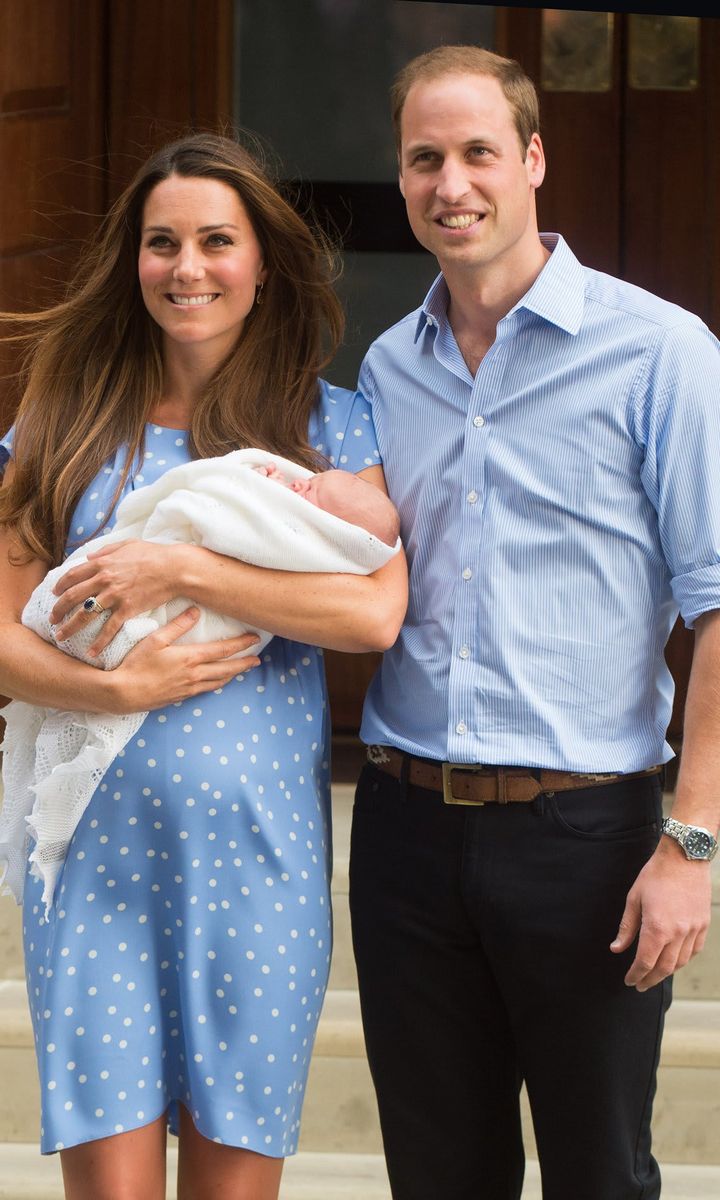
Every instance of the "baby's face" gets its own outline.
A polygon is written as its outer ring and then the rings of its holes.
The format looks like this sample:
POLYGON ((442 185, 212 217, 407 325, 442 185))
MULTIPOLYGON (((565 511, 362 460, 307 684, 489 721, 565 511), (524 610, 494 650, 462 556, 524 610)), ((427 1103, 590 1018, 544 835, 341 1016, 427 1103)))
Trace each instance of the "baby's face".
POLYGON ((397 535, 397 514, 387 497, 371 484, 352 473, 339 470, 330 470, 312 475, 308 478, 290 481, 275 464, 254 468, 284 486, 317 507, 343 520, 361 527, 389 545, 394 545, 397 535))
POLYGON ((289 485, 293 491, 321 509, 348 520, 357 520, 358 513, 362 513, 365 499, 365 489, 372 486, 349 472, 331 470, 326 472, 318 473, 308 478, 294 481, 289 485))
POLYGON ((337 471, 329 471, 313 475, 308 478, 291 481, 286 477, 276 464, 271 463, 255 469, 261 473, 293 491, 316 506, 335 515, 343 516, 351 511, 355 512, 356 505, 362 505, 366 487, 372 486, 358 479, 352 473, 337 471))

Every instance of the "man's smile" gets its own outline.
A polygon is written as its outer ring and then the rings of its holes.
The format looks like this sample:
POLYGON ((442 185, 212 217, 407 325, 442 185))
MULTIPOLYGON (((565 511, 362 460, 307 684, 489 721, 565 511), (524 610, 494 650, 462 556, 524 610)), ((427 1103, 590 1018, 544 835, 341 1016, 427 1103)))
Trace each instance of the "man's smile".
POLYGON ((466 229, 480 222, 485 215, 475 212, 470 213, 450 214, 441 215, 435 219, 442 227, 452 229, 466 229))

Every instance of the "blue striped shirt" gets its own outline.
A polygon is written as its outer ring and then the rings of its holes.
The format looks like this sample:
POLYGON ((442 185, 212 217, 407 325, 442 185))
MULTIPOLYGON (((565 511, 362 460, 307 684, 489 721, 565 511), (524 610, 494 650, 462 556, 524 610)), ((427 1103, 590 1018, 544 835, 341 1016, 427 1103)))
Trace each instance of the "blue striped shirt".
POLYGON ((370 402, 390 494, 399 509, 410 569, 410 603, 402 632, 370 685, 360 731, 364 742, 389 744, 415 754, 458 762, 535 766, 580 771, 634 771, 673 757, 664 737, 671 713, 673 684, 662 653, 679 611, 687 624, 720 602, 720 344, 698 317, 634 286, 580 265, 561 237, 542 235, 551 256, 528 292, 498 324, 496 338, 472 378, 447 321, 448 292, 441 274, 419 308, 374 342, 363 364, 359 386, 370 402))

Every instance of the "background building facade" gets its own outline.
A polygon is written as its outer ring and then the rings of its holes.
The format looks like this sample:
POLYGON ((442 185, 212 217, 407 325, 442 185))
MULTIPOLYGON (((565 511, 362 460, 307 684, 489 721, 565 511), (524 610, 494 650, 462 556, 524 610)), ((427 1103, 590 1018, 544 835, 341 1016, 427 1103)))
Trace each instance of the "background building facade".
MULTIPOLYGON (((714 144, 720 124, 720 23, 716 18, 399 0, 47 0, 5 0, 0 7, 0 308, 38 308, 61 294, 81 242, 153 146, 190 128, 246 129, 297 202, 328 223, 343 245, 344 271, 339 286, 348 316, 347 342, 327 373, 331 381, 353 388, 364 349, 376 334, 418 303, 435 273, 435 261, 412 239, 398 186, 387 96, 393 74, 408 58, 440 43, 476 42, 518 59, 538 84, 548 175, 538 197, 540 228, 562 232, 583 262, 639 284, 696 312, 720 334, 720 250, 717 223, 720 170, 714 144)), ((364 691, 378 656, 327 654, 335 730, 356 731, 364 691)), ((678 686, 670 737, 678 744, 693 637, 678 625, 667 653, 678 686)), ((0 361, 0 424, 9 426, 18 400, 17 359, 7 350, 0 361)))

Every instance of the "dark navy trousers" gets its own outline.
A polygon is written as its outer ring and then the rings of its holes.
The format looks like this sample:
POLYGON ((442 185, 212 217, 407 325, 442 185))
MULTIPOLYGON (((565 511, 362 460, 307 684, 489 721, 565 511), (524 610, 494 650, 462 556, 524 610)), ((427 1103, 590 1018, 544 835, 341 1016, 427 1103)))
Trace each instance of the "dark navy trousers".
POLYGON ((623 983, 636 948, 618 957, 610 952, 630 886, 658 843, 662 790, 657 776, 543 796, 531 803, 446 806, 440 793, 401 784, 370 764, 361 773, 355 800, 350 861, 350 899, 364 1029, 394 1200, 520 1200, 524 1167, 519 1108, 519 1088, 526 1083, 541 1166, 544 1200, 656 1200, 660 1193, 659 1169, 651 1153, 650 1121, 664 1016, 671 999, 670 980, 641 993, 623 983))

